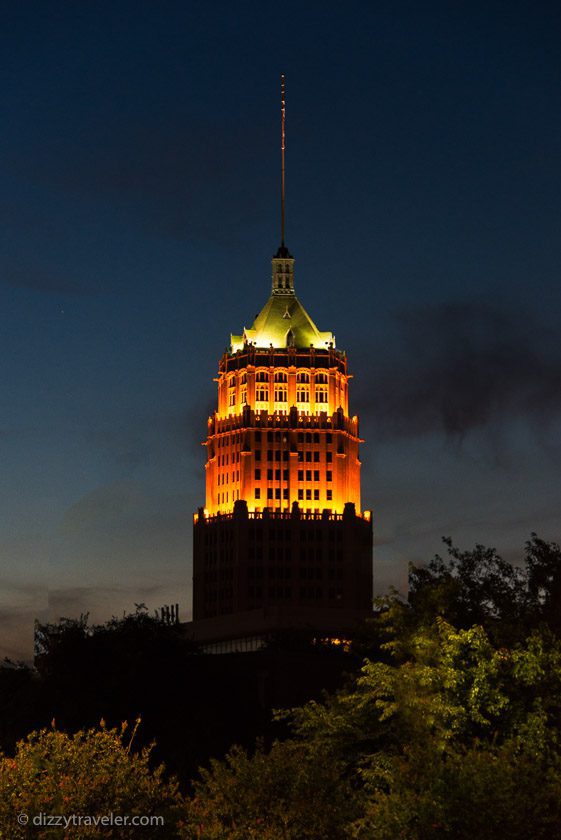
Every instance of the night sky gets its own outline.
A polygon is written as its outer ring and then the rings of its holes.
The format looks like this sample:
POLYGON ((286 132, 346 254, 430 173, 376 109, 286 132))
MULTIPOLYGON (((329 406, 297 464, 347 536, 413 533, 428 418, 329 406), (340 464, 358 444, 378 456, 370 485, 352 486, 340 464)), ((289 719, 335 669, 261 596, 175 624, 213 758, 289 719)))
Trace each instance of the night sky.
POLYGON ((428 561, 448 534, 463 549, 481 541, 513 560, 533 529, 544 539, 561 539, 561 342, 561 10, 557 3, 533 2, 138 2, 24 2, 3 3, 0 11, 1 165, 0 334, 0 613, 4 654, 30 658, 34 617, 46 620, 88 612, 98 622, 144 602, 152 609, 178 600, 183 618, 190 618, 192 513, 204 500, 204 420, 215 404, 216 363, 230 336, 250 324, 270 293, 270 259, 279 244, 279 74, 287 78, 287 243, 296 259, 296 292, 321 330, 333 330, 352 370, 351 411, 361 418, 364 506, 375 510, 375 590, 405 586, 408 561, 428 561))

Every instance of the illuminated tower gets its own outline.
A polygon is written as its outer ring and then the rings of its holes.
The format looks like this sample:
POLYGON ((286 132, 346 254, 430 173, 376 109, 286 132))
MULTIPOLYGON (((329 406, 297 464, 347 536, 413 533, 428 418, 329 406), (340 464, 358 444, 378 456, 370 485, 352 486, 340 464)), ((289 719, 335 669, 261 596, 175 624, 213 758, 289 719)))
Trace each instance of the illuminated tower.
POLYGON ((217 411, 209 418, 206 445, 206 503, 194 518, 193 620, 199 636, 218 644, 227 639, 254 639, 283 627, 308 626, 328 635, 348 630, 371 610, 372 576, 372 531, 370 511, 361 512, 358 417, 349 415, 347 356, 336 347, 334 334, 318 329, 295 294, 293 258, 285 244, 284 131, 284 81, 283 77, 281 115, 281 245, 272 260, 272 287, 270 297, 250 328, 231 336, 230 345, 219 362, 217 411))

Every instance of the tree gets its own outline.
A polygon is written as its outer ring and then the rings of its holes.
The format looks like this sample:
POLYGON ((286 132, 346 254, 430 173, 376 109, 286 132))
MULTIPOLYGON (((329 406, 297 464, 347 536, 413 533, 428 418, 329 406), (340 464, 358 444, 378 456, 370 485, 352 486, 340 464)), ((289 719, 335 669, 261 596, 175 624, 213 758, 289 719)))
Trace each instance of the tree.
POLYGON ((73 814, 94 817, 108 815, 112 812, 124 816, 163 816, 163 826, 151 825, 150 837, 177 838, 177 823, 181 814, 181 801, 175 781, 165 781, 163 765, 150 770, 150 747, 135 753, 130 750, 136 729, 129 735, 126 723, 119 729, 107 729, 102 723, 98 729, 82 730, 70 736, 53 728, 31 733, 25 740, 18 742, 14 758, 0 756, 0 837, 16 840, 20 838, 65 838, 71 836, 77 840, 100 837, 117 838, 137 838, 142 830, 137 827, 120 825, 106 828, 86 824, 68 829, 62 827, 36 826, 32 819, 40 814, 69 816, 73 814), (17 820, 23 813, 30 819, 26 827, 17 820))

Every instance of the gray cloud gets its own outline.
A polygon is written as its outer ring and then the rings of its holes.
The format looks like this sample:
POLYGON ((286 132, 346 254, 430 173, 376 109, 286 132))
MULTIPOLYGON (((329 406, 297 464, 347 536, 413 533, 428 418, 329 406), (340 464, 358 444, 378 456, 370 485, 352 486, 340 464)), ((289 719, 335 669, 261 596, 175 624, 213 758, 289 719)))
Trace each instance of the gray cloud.
POLYGON ((88 296, 96 293, 96 290, 73 279, 64 277, 62 273, 32 265, 23 261, 21 264, 8 264, 0 267, 0 280, 7 285, 17 288, 23 288, 49 294, 56 294, 68 296, 88 296))
POLYGON ((551 423, 561 414, 561 347, 555 335, 544 325, 525 315, 516 315, 484 304, 459 303, 423 307, 403 313, 397 319, 399 336, 398 347, 371 354, 374 359, 366 375, 358 379, 354 390, 355 404, 365 420, 374 424, 377 432, 388 437, 415 436, 434 432, 460 439, 471 431, 516 418, 525 418, 537 430, 551 423))

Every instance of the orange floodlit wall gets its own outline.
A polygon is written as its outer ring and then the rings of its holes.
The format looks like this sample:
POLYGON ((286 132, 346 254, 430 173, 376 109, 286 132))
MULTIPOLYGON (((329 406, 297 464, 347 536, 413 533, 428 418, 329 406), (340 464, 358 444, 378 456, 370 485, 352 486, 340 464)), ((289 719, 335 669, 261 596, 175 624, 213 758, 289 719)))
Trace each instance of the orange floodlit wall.
POLYGON ((289 511, 296 501, 301 510, 311 513, 329 512, 343 514, 345 502, 352 502, 360 514, 360 474, 358 418, 348 415, 348 376, 345 354, 333 348, 322 350, 292 348, 261 350, 248 346, 234 353, 225 353, 220 362, 218 382, 218 409, 208 422, 206 477, 206 509, 209 514, 232 513, 235 501, 245 500, 251 513, 265 510, 289 511))

